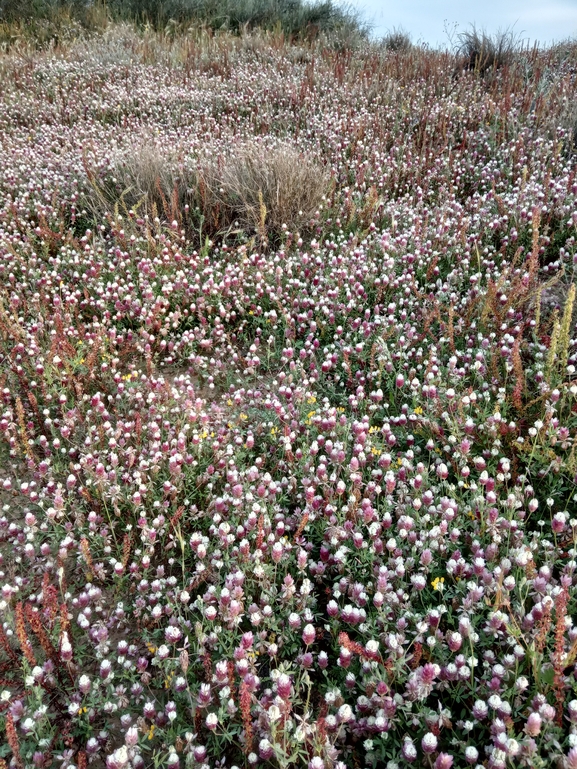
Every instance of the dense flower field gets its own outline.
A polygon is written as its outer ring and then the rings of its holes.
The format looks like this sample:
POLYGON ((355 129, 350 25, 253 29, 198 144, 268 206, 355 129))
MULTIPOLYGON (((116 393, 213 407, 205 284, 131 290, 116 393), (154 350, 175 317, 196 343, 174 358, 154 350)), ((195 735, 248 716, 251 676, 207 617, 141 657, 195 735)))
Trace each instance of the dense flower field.
POLYGON ((576 539, 577 535, 577 336, 574 325, 577 218, 576 135, 577 47, 525 53, 497 72, 461 71, 455 55, 416 49, 393 53, 368 44, 353 51, 316 42, 292 46, 276 36, 163 38, 121 26, 94 40, 43 53, 9 53, 0 60, 0 467, 0 766, 23 767, 310 767, 577 767, 576 539), (230 162, 245 151, 271 163, 272 187, 249 213, 236 188, 205 189, 206 167, 221 181, 248 169, 230 162), (140 157, 171 173, 175 195, 152 179, 142 199, 128 200, 140 157), (311 202, 294 175, 312 168, 320 190, 313 209, 298 216, 299 200, 311 202), (294 159, 276 172, 279 153, 294 159))

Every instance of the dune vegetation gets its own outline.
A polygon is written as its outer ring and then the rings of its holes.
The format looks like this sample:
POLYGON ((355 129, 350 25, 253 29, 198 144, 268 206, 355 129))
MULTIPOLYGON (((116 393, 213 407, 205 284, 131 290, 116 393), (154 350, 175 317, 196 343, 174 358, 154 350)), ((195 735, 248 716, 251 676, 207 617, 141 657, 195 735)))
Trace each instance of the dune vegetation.
MULTIPOLYGON (((0 767, 143 769, 428 767, 433 768, 577 767, 577 548, 577 305, 577 43, 525 50, 511 37, 494 38, 474 30, 452 50, 431 51, 397 30, 377 43, 350 16, 290 26, 285 18, 219 23, 187 16, 127 23, 99 4, 26 18, 2 4, 0 81, 0 767)), ((296 1, 293 13, 312 10, 296 1)))

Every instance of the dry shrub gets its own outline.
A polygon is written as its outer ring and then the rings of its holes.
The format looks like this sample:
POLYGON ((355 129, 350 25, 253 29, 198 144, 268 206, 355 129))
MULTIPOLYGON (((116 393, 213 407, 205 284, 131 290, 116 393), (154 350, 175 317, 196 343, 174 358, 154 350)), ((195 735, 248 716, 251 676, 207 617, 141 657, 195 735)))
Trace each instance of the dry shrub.
POLYGON ((191 202, 194 189, 196 185, 196 174, 190 169, 185 168, 175 155, 166 155, 155 144, 145 144, 129 152, 115 164, 113 172, 104 179, 99 179, 88 171, 93 191, 88 206, 97 219, 118 207, 122 210, 131 210, 154 217, 180 221, 185 205, 191 202))
POLYGON ((461 59, 461 64, 464 69, 471 70, 484 74, 499 69, 504 66, 511 65, 520 47, 519 37, 511 30, 499 31, 493 35, 489 34, 484 30, 479 30, 473 25, 471 29, 458 35, 458 45, 457 54, 461 59))
POLYGON ((256 232, 263 240, 277 240, 286 224, 288 231, 303 230, 315 215, 328 187, 329 176, 321 165, 285 143, 269 148, 256 143, 247 143, 225 159, 199 161, 197 168, 185 164, 174 155, 168 155, 152 144, 144 145, 132 151, 114 165, 113 172, 101 180, 88 170, 92 186, 92 195, 84 204, 98 221, 106 214, 133 210, 138 214, 170 221, 176 220, 191 231, 198 230, 213 237, 235 230, 251 235, 256 232))
POLYGON ((382 45, 385 50, 395 52, 405 52, 411 50, 413 46, 410 34, 401 28, 394 28, 388 31, 382 40, 382 45))
POLYGON ((328 187, 328 175, 323 167, 288 144, 267 148, 255 143, 249 143, 227 160, 205 165, 200 172, 198 190, 200 205, 209 225, 218 230, 232 227, 237 221, 239 228, 248 231, 255 231, 261 235, 276 237, 282 233, 284 223, 289 230, 302 229, 314 216, 328 187))

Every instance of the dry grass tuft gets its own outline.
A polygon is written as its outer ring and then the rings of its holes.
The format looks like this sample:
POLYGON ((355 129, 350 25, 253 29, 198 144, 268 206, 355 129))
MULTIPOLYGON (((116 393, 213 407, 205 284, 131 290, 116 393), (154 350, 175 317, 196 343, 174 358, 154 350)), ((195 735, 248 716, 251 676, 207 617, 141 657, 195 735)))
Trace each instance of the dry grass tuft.
POLYGON ((328 175, 324 168, 312 159, 303 155, 290 145, 282 144, 272 148, 266 148, 256 143, 250 143, 229 159, 204 166, 199 175, 200 206, 209 223, 217 229, 222 229, 232 226, 236 221, 241 229, 275 237, 281 234, 284 224, 290 230, 305 228, 310 220, 314 217, 328 186, 328 175))
POLYGON ((462 68, 469 70, 473 70, 481 74, 485 74, 511 64, 520 47, 519 36, 511 30, 499 31, 493 35, 478 29, 473 25, 471 29, 458 35, 458 42, 457 54, 462 60, 462 68))
POLYGON ((385 50, 395 52, 405 52, 411 50, 413 46, 410 34, 402 28, 394 28, 388 31, 382 40, 382 45, 385 50))
POLYGON ((186 204, 191 202, 194 189, 196 185, 196 176, 190 169, 185 169, 175 156, 166 155, 155 144, 145 144, 131 151, 114 168, 113 176, 100 180, 90 175, 93 192, 88 205, 96 219, 101 219, 104 213, 113 211, 116 207, 163 219, 179 219, 186 204))
POLYGON ((269 149, 257 143, 248 143, 226 158, 201 161, 196 169, 186 165, 175 156, 168 156, 157 146, 150 144, 137 148, 116 164, 113 174, 101 181, 89 172, 93 191, 86 206, 98 221, 108 212, 134 210, 137 214, 182 223, 188 218, 189 225, 194 228, 194 210, 203 217, 202 232, 214 236, 235 229, 250 235, 256 233, 265 241, 277 239, 286 227, 289 231, 305 229, 316 213, 328 188, 329 176, 321 165, 285 142, 269 149), (185 209, 191 213, 187 218, 184 214, 185 209))

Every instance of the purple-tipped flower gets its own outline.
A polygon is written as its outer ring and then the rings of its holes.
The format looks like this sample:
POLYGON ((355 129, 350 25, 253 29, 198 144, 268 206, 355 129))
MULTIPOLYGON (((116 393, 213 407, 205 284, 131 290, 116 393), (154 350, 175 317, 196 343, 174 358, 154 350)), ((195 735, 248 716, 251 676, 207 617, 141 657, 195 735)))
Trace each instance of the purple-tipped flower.
POLYGON ((65 631, 63 631, 60 647, 60 653, 61 659, 65 662, 69 662, 72 658, 73 652, 72 647, 70 643, 68 633, 65 631))
POLYGON ((182 634, 181 630, 177 627, 173 626, 168 626, 165 631, 165 640, 169 643, 177 643, 182 638, 182 634))
POLYGON ((101 678, 106 679, 110 675, 112 666, 109 660, 106 659, 101 662, 99 670, 101 678))
POLYGON ((418 754, 417 749, 413 741, 409 737, 405 737, 403 743, 401 750, 402 754, 404 758, 407 762, 411 763, 416 760, 418 754))
POLYGON ((441 480, 445 480, 448 476, 449 471, 447 465, 444 463, 439 463, 441 464, 437 465, 436 472, 438 476, 441 480))
POLYGON ((198 702, 201 707, 205 707, 210 703, 211 699, 211 689, 210 684, 202 683, 199 690, 198 695, 198 702))
POLYGON ((539 709, 539 713, 543 720, 547 722, 551 722, 555 717, 556 712, 554 707, 548 703, 543 703, 539 709))
POLYGON ((565 528, 566 522, 565 514, 561 512, 554 514, 552 521, 552 529, 554 533, 558 534, 563 532, 565 528))
POLYGON ((269 760, 274 755, 274 750, 272 745, 268 739, 264 738, 259 743, 259 756, 264 760, 269 760))
POLYGON ((447 638, 447 644, 449 648, 452 652, 457 652, 460 648, 462 644, 462 637, 460 633, 456 632, 449 632, 447 638))
POLYGON ((293 611, 290 615, 289 613, 288 621, 289 627, 294 630, 299 628, 301 624, 301 620, 299 616, 299 615, 294 612, 293 611))
POLYGON ((304 628, 302 633, 302 637, 303 641, 307 646, 312 644, 315 640, 316 636, 316 632, 314 626, 309 623, 304 628))
POLYGON ((434 769, 452 769, 454 758, 449 754, 443 752, 438 755, 434 765, 434 769))
POLYGON ((289 698, 292 690, 292 685, 291 680, 289 676, 281 672, 277 680, 277 690, 280 697, 285 700, 289 698))
POLYGON ((106 763, 107 769, 123 769, 128 766, 129 762, 129 758, 128 751, 126 746, 122 746, 122 747, 114 751, 107 759, 106 763))
POLYGON ((473 706, 472 712, 474 717, 478 720, 482 720, 486 718, 488 713, 488 707, 486 703, 482 700, 476 700, 473 706))
POLYGON ((436 751, 438 743, 437 737, 431 732, 427 732, 423 737, 421 741, 421 747, 424 753, 430 754, 436 751))
POLYGON ((526 724, 524 730, 526 734, 532 737, 536 736, 540 733, 542 724, 542 720, 540 715, 536 712, 532 712, 529 716, 526 724))
POLYGON ((346 723, 352 720, 354 716, 351 708, 347 703, 341 705, 338 711, 338 719, 340 723, 346 723))
POLYGON ((171 752, 167 759, 167 769, 179 769, 180 765, 180 760, 176 752, 171 752))

